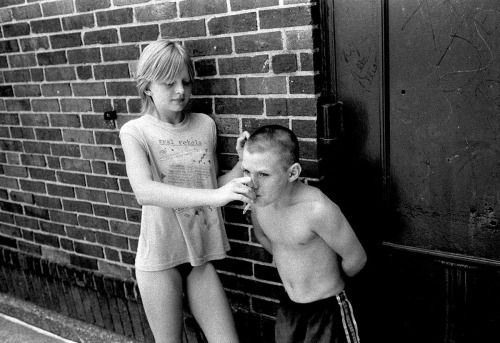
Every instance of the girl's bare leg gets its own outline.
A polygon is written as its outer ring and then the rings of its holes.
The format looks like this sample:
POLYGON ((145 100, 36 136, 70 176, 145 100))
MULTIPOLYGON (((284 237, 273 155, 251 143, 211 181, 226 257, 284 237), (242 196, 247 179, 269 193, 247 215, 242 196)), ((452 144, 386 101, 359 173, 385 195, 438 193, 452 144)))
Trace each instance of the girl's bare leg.
POLYGON ((204 333, 209 343, 239 343, 231 309, 228 302, 226 295, 215 269, 211 263, 207 263, 201 266, 194 267, 187 280, 187 287, 188 299, 191 311, 204 333))
POLYGON ((155 339, 155 343, 178 343, 182 341, 183 314, 182 307, 182 279, 176 268, 153 272, 148 272, 136 270, 136 275, 139 289, 147 318, 155 339))

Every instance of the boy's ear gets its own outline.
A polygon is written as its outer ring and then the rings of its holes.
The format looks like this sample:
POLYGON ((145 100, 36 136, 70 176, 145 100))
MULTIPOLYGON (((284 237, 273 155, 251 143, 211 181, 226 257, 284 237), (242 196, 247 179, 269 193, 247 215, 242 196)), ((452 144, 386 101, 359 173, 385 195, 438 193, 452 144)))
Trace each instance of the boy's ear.
POLYGON ((302 170, 301 165, 298 163, 294 163, 293 165, 289 167, 289 182, 293 182, 297 180, 299 177, 302 170))

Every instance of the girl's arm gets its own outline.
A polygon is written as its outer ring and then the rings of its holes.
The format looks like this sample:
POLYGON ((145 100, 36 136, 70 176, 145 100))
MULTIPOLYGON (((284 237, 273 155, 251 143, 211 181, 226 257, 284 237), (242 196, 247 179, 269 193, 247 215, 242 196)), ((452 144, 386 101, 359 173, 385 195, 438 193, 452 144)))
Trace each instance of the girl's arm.
POLYGON ((199 189, 180 187, 159 182, 153 180, 151 168, 146 153, 136 139, 129 135, 121 135, 121 141, 125 156, 127 173, 132 188, 139 204, 173 208, 201 206, 207 205, 220 206, 235 200, 247 202, 252 201, 247 197, 252 191, 245 183, 251 182, 248 177, 234 179, 217 189, 199 189))

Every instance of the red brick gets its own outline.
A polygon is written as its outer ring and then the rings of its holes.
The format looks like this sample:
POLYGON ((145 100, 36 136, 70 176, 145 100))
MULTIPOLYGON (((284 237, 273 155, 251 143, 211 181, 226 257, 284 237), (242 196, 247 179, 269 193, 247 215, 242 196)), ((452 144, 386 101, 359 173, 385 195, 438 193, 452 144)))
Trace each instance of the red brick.
POLYGON ((96 144, 99 145, 104 145, 102 144, 109 145, 120 145, 119 135, 118 132, 95 131, 96 144))
POLYGON ((85 188, 75 188, 76 193, 76 197, 81 200, 88 200, 93 202, 97 202, 106 203, 107 201, 106 196, 106 192, 102 190, 97 190, 85 188))
POLYGON ((50 217, 52 221, 71 225, 77 225, 78 223, 77 219, 77 215, 73 213, 71 213, 60 211, 50 210, 50 217))
POLYGON ((88 202, 65 199, 62 199, 63 207, 64 211, 83 213, 92 214, 92 207, 90 203, 88 202))
POLYGON ((261 8, 280 5, 279 4, 279 0, 230 0, 230 4, 232 12, 233 11, 238 11, 250 9, 261 8))
POLYGON ((244 32, 257 31, 257 20, 256 13, 245 13, 234 15, 217 17, 213 18, 208 21, 208 26, 210 35, 218 35, 223 34, 244 32))
POLYGON ((5 82, 10 83, 23 82, 27 82, 31 81, 31 76, 29 72, 29 70, 23 69, 18 69, 16 70, 8 70, 3 72, 4 76, 5 82))
POLYGON ((269 70, 269 59, 268 55, 260 55, 256 56, 241 57, 229 58, 221 58, 218 60, 219 66, 219 71, 220 75, 243 74, 248 74, 267 73, 269 70))
POLYGON ((11 200, 17 203, 21 202, 30 204, 34 204, 34 198, 33 194, 29 193, 21 192, 11 191, 9 195, 11 200))
POLYGON ((83 83, 73 83, 72 86, 74 93, 75 96, 81 96, 85 97, 94 96, 105 96, 106 94, 105 84, 101 82, 89 82, 83 83))
POLYGON ((181 17, 190 17, 217 14, 224 13, 228 12, 226 0, 214 0, 210 1, 200 0, 187 0, 179 2, 180 14, 181 17))
POLYGON ((80 30, 84 28, 91 28, 95 27, 95 23, 94 16, 93 14, 83 14, 79 15, 71 16, 66 16, 62 18, 62 22, 63 24, 64 30, 80 30))
POLYGON ((84 128, 89 129, 114 129, 115 127, 114 123, 113 121, 109 121, 103 120, 103 118, 102 114, 97 115, 93 114, 95 115, 82 115, 82 124, 84 128))
POLYGON ((65 197, 74 198, 74 188, 72 187, 48 183, 47 186, 48 194, 53 195, 59 197, 65 197))
POLYGON ((288 106, 288 112, 290 116, 317 116, 317 102, 316 98, 291 98, 287 100, 288 106))
POLYGON ((319 31, 310 29, 302 29, 298 30, 289 30, 285 32, 286 41, 288 50, 297 50, 312 49, 319 44, 315 42, 319 36, 319 31))
POLYGON ((32 68, 30 69, 31 81, 36 82, 41 82, 45 80, 44 75, 43 69, 41 68, 32 68))
POLYGON ((192 112, 200 113, 211 114, 213 113, 212 104, 213 102, 211 98, 192 98, 190 101, 189 105, 186 110, 192 112))
POLYGON ((34 37, 22 39, 20 39, 20 45, 23 52, 34 51, 42 49, 45 50, 49 50, 50 46, 48 37, 42 36, 44 37, 34 37))
POLYGON ((0 113, 0 121, 2 124, 3 125, 19 125, 20 123, 20 119, 18 114, 14 113, 0 113))
POLYGON ((102 218, 98 218, 94 216, 81 215, 78 217, 79 223, 81 226, 86 227, 93 228, 105 231, 109 231, 108 221, 107 220, 102 218))
POLYGON ((46 68, 45 71, 45 76, 47 81, 55 81, 74 80, 76 79, 76 75, 75 68, 73 67, 64 67, 60 66, 58 67, 50 68, 46 68))
POLYGON ((298 68, 297 61, 297 56, 294 54, 279 54, 281 55, 277 55, 273 56, 272 60, 272 64, 273 70, 275 74, 286 73, 291 73, 296 72, 298 68))
POLYGON ((194 83, 193 92, 194 95, 233 95, 237 94, 237 87, 235 79, 224 79, 218 78, 216 79, 210 79, 198 80, 194 83))
POLYGON ((114 44, 118 43, 118 34, 116 29, 106 29, 104 30, 94 31, 88 32, 84 32, 84 45, 103 44, 114 44))
POLYGON ((217 38, 198 40, 193 40, 185 42, 186 49, 191 56, 195 57, 199 56, 222 55, 227 55, 232 53, 232 43, 230 37, 226 37, 222 38, 217 38))
POLYGON ((16 215, 15 220, 16 225, 34 230, 38 230, 39 228, 38 223, 40 222, 37 220, 32 218, 19 216, 17 216, 16 215))
POLYGON ((290 94, 314 94, 320 91, 316 89, 316 76, 291 76, 289 79, 290 94))
POLYGON ((25 36, 30 34, 30 25, 27 23, 14 23, 16 24, 11 24, 3 25, 3 32, 5 37, 10 37, 25 36))
POLYGON ((86 180, 87 178, 87 185, 90 187, 103 189, 114 190, 118 190, 118 186, 117 179, 115 178, 99 176, 87 175, 86 180))
POLYGON ((135 18, 137 22, 165 21, 166 20, 173 19, 177 17, 177 10, 175 2, 158 2, 151 5, 135 7, 135 18))
POLYGON ((72 91, 69 83, 54 83, 52 84, 42 84, 42 90, 43 96, 47 97, 51 97, 55 96, 59 97, 64 96, 70 96, 72 95, 72 91))
POLYGON ((11 86, 0 86, 0 96, 5 97, 13 97, 14 95, 13 87, 11 86))
POLYGON ((110 221, 110 226, 111 232, 123 235, 134 237, 139 237, 140 231, 140 226, 136 224, 131 223, 127 223, 115 221, 110 221))
POLYGON ((96 12, 97 24, 99 27, 104 26, 112 26, 121 25, 133 22, 133 10, 130 8, 122 8, 114 10, 106 11, 102 11, 96 12))
POLYGON ((196 75, 199 77, 213 76, 217 74, 217 70, 216 63, 215 59, 205 59, 203 60, 195 61, 195 67, 196 75))
POLYGON ((78 31, 78 33, 63 34, 50 36, 51 45, 53 49, 61 49, 71 47, 75 47, 82 46, 82 42, 81 35, 78 31))
MULTIPOLYGON (((52 127, 61 127, 65 128, 74 127, 79 127, 80 125, 79 115, 65 114, 61 114, 51 113, 50 115, 49 113, 50 122, 52 127)), ((64 136, 64 131, 63 133, 63 138, 64 136)))
POLYGON ((235 45, 235 49, 236 53, 240 53, 257 52, 264 51, 283 50, 283 44, 281 32, 266 32, 268 33, 251 34, 240 36, 234 36, 235 45))
POLYGON ((313 23, 311 12, 311 8, 308 6, 301 6, 299 7, 292 7, 268 10, 263 10, 259 11, 260 27, 262 29, 282 28, 287 27, 301 26, 312 25, 313 23))
POLYGON ((75 239, 82 240, 95 243, 96 241, 96 237, 95 232, 90 230, 71 226, 67 226, 66 230, 68 235, 68 237, 75 239))
POLYGON ((289 128, 289 123, 288 119, 261 119, 247 118, 243 118, 242 121, 242 130, 245 131, 252 132, 258 128, 265 125, 280 125, 289 128))
POLYGON ((88 112, 92 110, 91 105, 91 101, 88 99, 73 99, 68 98, 64 99, 61 99, 61 107, 63 112, 88 112))
POLYGON ((111 7, 110 0, 80 0, 76 2, 76 8, 77 12, 86 12, 95 11, 101 9, 107 8, 111 7))
POLYGON ((29 85, 14 85, 14 92, 17 97, 37 97, 41 96, 41 92, 40 87, 39 85, 31 84, 29 85))
POLYGON ((20 68, 25 67, 36 66, 37 62, 34 54, 24 54, 20 55, 9 55, 8 57, 9 63, 11 68, 20 68))
POLYGON ((98 266, 97 261, 96 259, 88 258, 82 256, 74 255, 70 255, 71 266, 72 265, 82 268, 92 270, 98 270, 98 266))
POLYGON ((35 241, 36 243, 51 246, 58 248, 60 247, 58 239, 56 236, 48 235, 35 232, 34 235, 35 241))
POLYGON ((240 90, 242 95, 257 94, 286 94, 287 91, 286 86, 286 77, 266 77, 246 78, 240 80, 240 90))
POLYGON ((98 146, 83 146, 81 147, 82 157, 85 158, 92 159, 107 160, 111 161, 114 160, 114 157, 112 148, 108 147, 98 146))
POLYGON ((18 52, 19 50, 19 46, 17 42, 17 40, 3 40, 5 41, 0 41, 0 53, 7 53, 18 52))
POLYGON ((56 181, 55 171, 51 170, 35 168, 31 168, 29 169, 31 178, 37 180, 56 181))
POLYGON ((28 175, 27 168, 19 166, 5 165, 3 168, 3 169, 5 176, 19 177, 26 178, 28 175))
POLYGON ((54 19, 49 19, 36 21, 32 21, 30 22, 33 33, 47 33, 58 32, 62 31, 61 23, 59 18, 52 18, 54 19))
POLYGON ((57 0, 59 1, 54 1, 46 3, 42 3, 42 8, 44 16, 47 17, 52 16, 69 14, 74 12, 73 0, 57 0))
POLYGON ((215 98, 215 112, 218 114, 235 114, 258 115, 263 115, 263 100, 256 98, 215 98))
POLYGON ((14 19, 12 17, 12 13, 11 9, 0 9, 0 23, 5 23, 10 22, 14 19))
POLYGON ((120 35, 123 42, 142 42, 153 41, 157 39, 159 35, 159 25, 144 25, 143 26, 139 26, 120 28, 120 35))
POLYGON ((91 172, 90 163, 91 162, 87 160, 77 159, 61 158, 61 165, 63 170, 73 171, 86 172, 91 172))
POLYGON ((115 79, 130 78, 130 76, 128 64, 122 63, 120 64, 114 64, 98 65, 94 66, 94 75, 96 80, 109 79, 115 79))
POLYGON ((305 53, 300 53, 300 70, 305 71, 314 71, 314 67, 315 63, 318 67, 320 65, 319 54, 305 53))
POLYGON ((297 137, 306 138, 316 138, 317 136, 317 124, 315 120, 292 120, 292 128, 291 128, 297 136, 297 137))
POLYGON ((36 113, 32 113, 34 114, 22 114, 21 117, 21 121, 23 126, 49 126, 49 123, 48 118, 46 114, 36 113))
POLYGON ((125 82, 107 82, 106 84, 107 92, 109 96, 136 96, 138 95, 136 85, 137 84, 133 81, 127 82, 123 81, 125 82))
POLYGON ((80 157, 80 149, 78 145, 62 144, 51 144, 51 149, 53 157, 54 156, 63 156, 76 157, 80 157))
POLYGON ((59 224, 47 222, 42 221, 41 223, 40 221, 40 226, 41 230, 45 232, 59 235, 64 236, 66 235, 64 228, 64 226, 59 224))
POLYGON ((54 100, 50 99, 34 99, 36 100, 32 100, 31 104, 34 112, 60 112, 59 103, 55 98, 54 100))
POLYGON ((103 250, 103 248, 99 246, 95 245, 87 244, 79 242, 74 242, 74 244, 75 252, 90 256, 102 258, 104 257, 103 250))
POLYGON ((50 150, 50 144, 46 143, 35 142, 25 141, 23 144, 25 153, 41 154, 50 155, 51 151, 50 150))
POLYGON ((90 66, 77 66, 77 74, 79 79, 82 80, 87 80, 93 78, 92 67, 90 66))
POLYGON ((119 61, 138 60, 140 53, 140 48, 134 45, 125 45, 127 46, 105 47, 102 48, 103 60, 107 62, 112 61, 119 61))
POLYGON ((40 4, 35 3, 30 5, 15 7, 12 8, 12 15, 14 19, 19 21, 32 19, 37 18, 42 16, 41 7, 40 9, 40 4))
POLYGON ((66 142, 74 142, 81 143, 92 144, 94 143, 93 132, 89 131, 77 130, 71 130, 65 129, 67 130, 63 130, 63 137, 66 142))
POLYGON ((197 20, 175 21, 161 24, 160 27, 161 37, 170 38, 168 39, 206 36, 205 19, 199 19, 197 20))
POLYGON ((21 189, 26 191, 38 193, 46 193, 45 183, 37 181, 32 181, 28 180, 20 179, 20 183, 21 189))
POLYGON ((48 128, 36 128, 35 131, 36 136, 37 140, 42 141, 62 141, 62 133, 60 129, 48 128))
POLYGON ((38 53, 37 56, 38 62, 40 66, 66 64, 67 60, 65 51, 58 51, 56 52, 48 52, 38 53))
POLYGON ((21 156, 21 160, 23 165, 32 166, 44 167, 48 164, 47 163, 44 156, 43 155, 23 154, 21 156))
POLYGON ((123 249, 127 249, 128 247, 128 241, 126 237, 116 235, 104 232, 97 232, 96 234, 97 238, 97 242, 103 245, 110 246, 112 246, 123 249))

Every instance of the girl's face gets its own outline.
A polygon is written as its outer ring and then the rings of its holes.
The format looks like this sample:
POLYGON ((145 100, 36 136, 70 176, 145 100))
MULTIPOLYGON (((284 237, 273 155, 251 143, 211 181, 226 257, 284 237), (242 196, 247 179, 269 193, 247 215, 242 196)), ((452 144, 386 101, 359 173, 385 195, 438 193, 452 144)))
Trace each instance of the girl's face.
POLYGON ((168 115, 181 112, 188 105, 192 90, 192 82, 189 76, 187 67, 184 65, 176 77, 170 83, 160 82, 154 82, 150 85, 149 94, 151 97, 159 114, 168 115))

